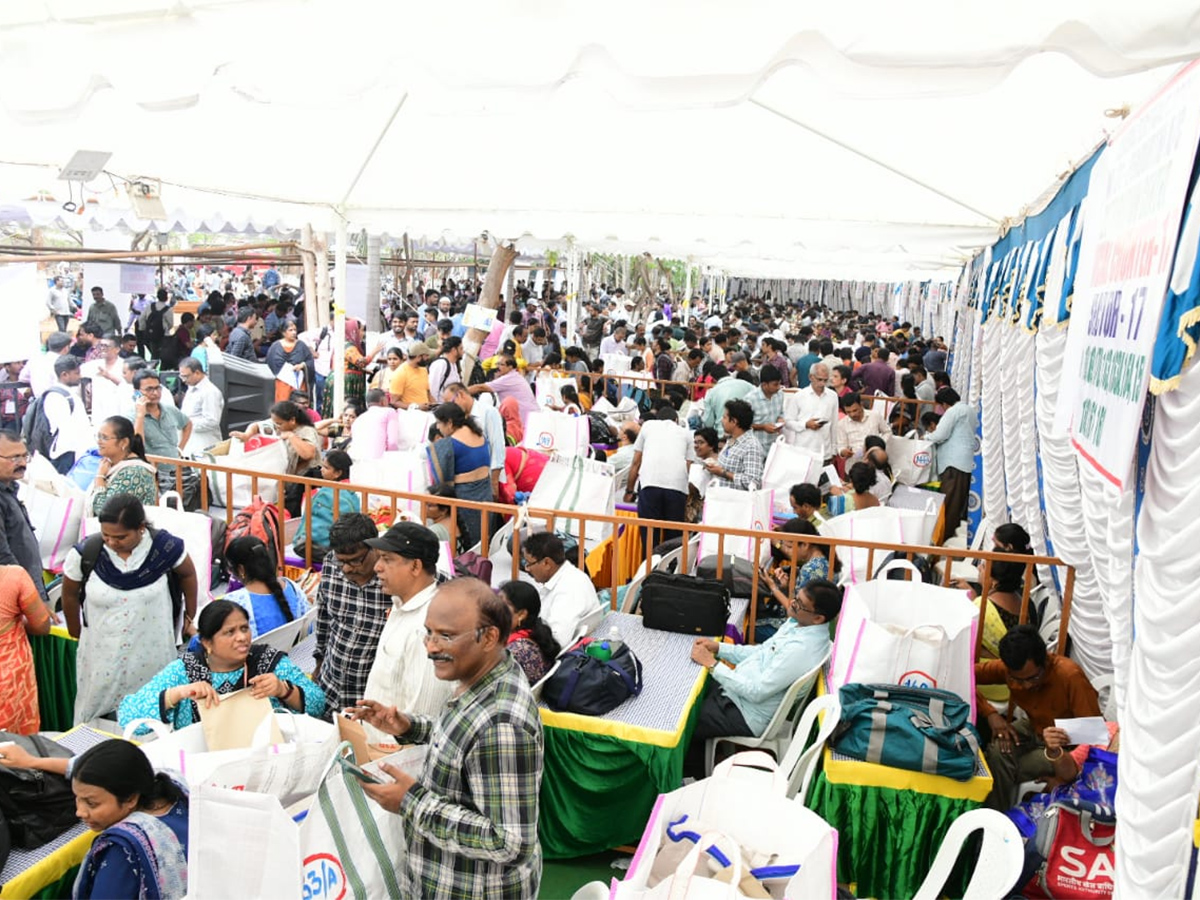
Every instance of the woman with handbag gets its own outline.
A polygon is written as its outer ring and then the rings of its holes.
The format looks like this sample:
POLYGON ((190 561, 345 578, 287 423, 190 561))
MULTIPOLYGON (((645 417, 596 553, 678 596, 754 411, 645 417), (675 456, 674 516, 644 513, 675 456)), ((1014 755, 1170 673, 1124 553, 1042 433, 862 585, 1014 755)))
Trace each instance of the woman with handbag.
POLYGON ((267 645, 253 643, 249 615, 241 604, 222 599, 208 604, 201 613, 197 622, 200 647, 174 659, 121 702, 117 716, 122 726, 141 718, 160 720, 178 730, 199 721, 199 703, 208 708, 220 702, 220 696, 247 688, 256 699, 269 698, 275 709, 288 709, 316 717, 323 716, 326 705, 325 693, 304 674, 286 654, 267 645))
POLYGON ((149 529, 142 503, 133 495, 121 494, 109 499, 99 515, 100 535, 90 537, 71 550, 64 563, 62 601, 63 613, 69 633, 79 639, 77 654, 77 691, 73 721, 81 723, 109 714, 134 689, 176 656, 176 615, 181 613, 187 634, 196 608, 197 577, 183 541, 166 531, 149 529), (181 600, 182 609, 175 611, 176 597, 181 600))

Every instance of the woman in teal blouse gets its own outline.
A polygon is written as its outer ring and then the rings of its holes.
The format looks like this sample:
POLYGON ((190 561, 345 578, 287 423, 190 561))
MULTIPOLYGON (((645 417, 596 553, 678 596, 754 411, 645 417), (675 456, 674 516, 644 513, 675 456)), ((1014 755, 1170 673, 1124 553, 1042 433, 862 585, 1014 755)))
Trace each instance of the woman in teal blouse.
POLYGON ((286 654, 263 644, 253 644, 248 614, 241 605, 225 600, 217 600, 203 608, 197 622, 201 646, 199 650, 189 650, 181 658, 170 663, 137 692, 126 696, 119 706, 118 717, 122 727, 140 718, 156 719, 180 729, 199 720, 197 704, 214 705, 221 695, 248 688, 256 698, 269 698, 276 709, 286 708, 316 717, 323 716, 326 705, 325 693, 295 665, 286 654))

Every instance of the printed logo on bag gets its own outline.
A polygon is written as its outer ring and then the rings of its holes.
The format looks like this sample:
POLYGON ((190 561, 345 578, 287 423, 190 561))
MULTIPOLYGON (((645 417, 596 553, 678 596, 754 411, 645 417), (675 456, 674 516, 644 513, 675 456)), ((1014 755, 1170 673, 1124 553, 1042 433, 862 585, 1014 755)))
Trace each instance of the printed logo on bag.
POLYGON ((542 431, 538 436, 536 442, 538 447, 545 450, 553 449, 555 444, 554 435, 552 432, 542 431))
POLYGON ((1048 872, 1048 878, 1059 890, 1077 892, 1074 896, 1111 896, 1113 891, 1113 865, 1111 856, 1105 852, 1099 852, 1093 847, 1079 847, 1063 845, 1060 849, 1058 865, 1051 863, 1048 872))
POLYGON ((927 689, 937 688, 937 683, 936 679, 926 673, 919 670, 911 670, 901 675, 898 682, 902 686, 907 687, 927 689))
POLYGON ((319 853, 308 857, 304 861, 303 880, 303 900, 342 900, 346 895, 346 880, 343 868, 339 860, 331 854, 319 853))
POLYGON ((917 450, 912 457, 912 464, 918 468, 923 468, 929 466, 931 462, 931 453, 927 450, 917 450))

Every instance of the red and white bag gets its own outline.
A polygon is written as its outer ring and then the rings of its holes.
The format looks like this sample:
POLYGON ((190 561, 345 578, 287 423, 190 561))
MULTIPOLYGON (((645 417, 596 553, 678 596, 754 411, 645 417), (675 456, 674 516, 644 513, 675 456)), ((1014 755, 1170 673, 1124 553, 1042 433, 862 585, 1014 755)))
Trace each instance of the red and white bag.
POLYGON ((1114 890, 1114 838, 1117 824, 1113 808, 1081 800, 1065 800, 1052 803, 1040 820, 1033 841, 1044 862, 1038 872, 1024 889, 1024 896, 1032 898, 1060 898, 1064 900, 1111 900, 1114 890))

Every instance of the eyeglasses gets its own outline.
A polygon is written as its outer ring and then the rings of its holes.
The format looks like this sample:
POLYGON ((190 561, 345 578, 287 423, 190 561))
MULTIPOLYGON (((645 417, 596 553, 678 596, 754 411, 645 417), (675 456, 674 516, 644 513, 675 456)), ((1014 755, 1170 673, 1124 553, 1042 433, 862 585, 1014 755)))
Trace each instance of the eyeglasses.
POLYGON ((101 433, 97 433, 96 438, 97 442, 109 442, 117 439, 113 436, 109 435, 105 435, 101 433))
POLYGON ((4 456, 0 456, 0 460, 4 460, 12 462, 27 461, 31 458, 32 454, 26 452, 24 453, 4 456))
POLYGON ((1010 674, 1009 680, 1018 684, 1032 685, 1039 681, 1045 674, 1045 667, 1041 666, 1032 676, 1026 677, 1021 677, 1010 674))
MULTIPOLYGON (((442 647, 453 645, 468 635, 473 634, 470 631, 461 633, 457 635, 449 635, 431 632, 429 629, 425 629, 423 639, 426 644, 431 644, 442 647)), ((474 629, 475 642, 480 642, 484 628, 482 626, 474 629)))

